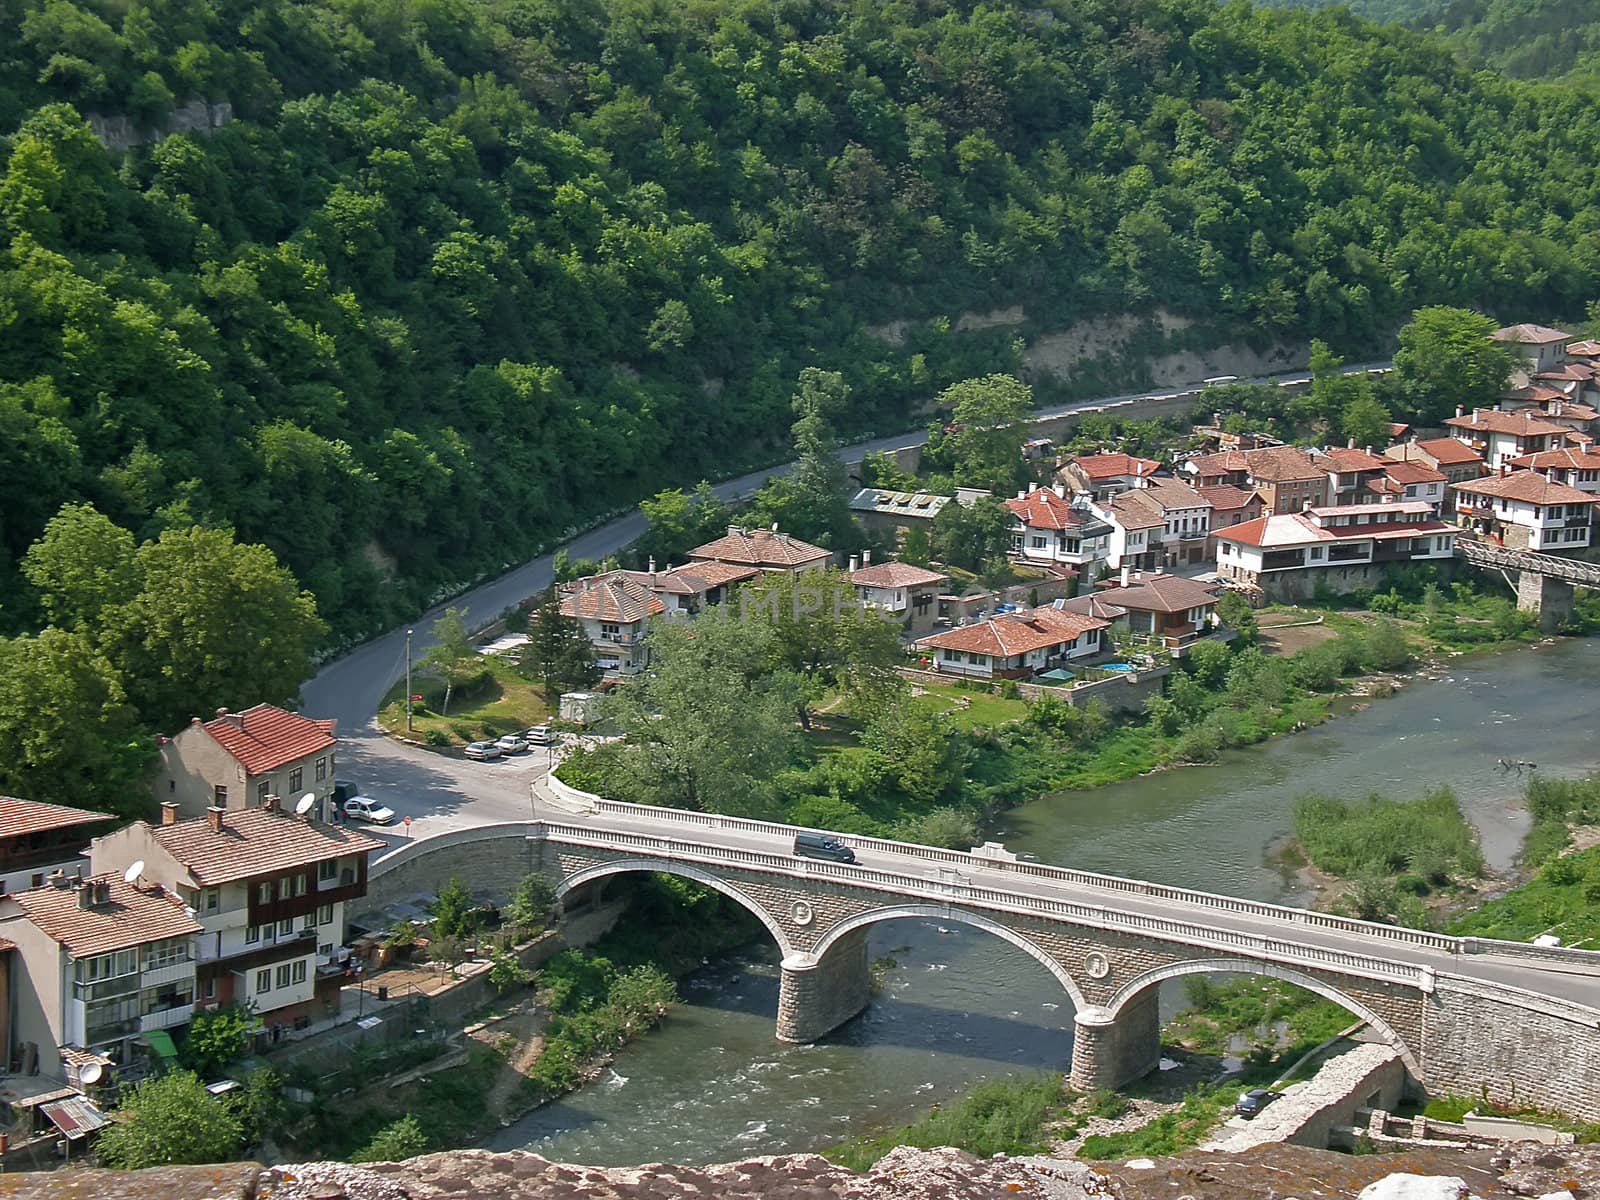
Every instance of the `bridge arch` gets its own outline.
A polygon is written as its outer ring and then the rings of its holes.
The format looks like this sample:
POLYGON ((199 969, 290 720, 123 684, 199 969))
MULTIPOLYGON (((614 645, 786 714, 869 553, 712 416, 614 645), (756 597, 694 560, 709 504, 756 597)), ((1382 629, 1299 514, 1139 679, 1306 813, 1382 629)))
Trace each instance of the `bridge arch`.
POLYGON ((1089 1006, 1076 982, 1062 965, 1044 950, 1023 935, 984 915, 946 906, 926 904, 906 904, 877 908, 849 918, 832 927, 813 949, 812 956, 817 961, 822 960, 830 948, 847 935, 862 927, 902 918, 928 919, 968 925, 988 932, 1022 950, 1042 965, 1063 988, 1077 1011, 1082 1011, 1089 1006))
POLYGON ((796 953, 781 926, 756 902, 725 880, 712 873, 684 863, 651 858, 639 858, 605 862, 585 868, 562 880, 556 887, 557 899, 563 898, 576 888, 612 875, 637 873, 668 874, 688 879, 717 891, 736 902, 758 919, 774 940, 782 957, 788 959, 796 953))
POLYGON ((1421 1066, 1411 1049, 1387 1022, 1370 1008, 1328 983, 1292 968, 1265 961, 1243 958, 1224 958, 1185 961, 1153 969, 1131 980, 1118 989, 1104 1007, 1113 1019, 1131 1002, 1149 988, 1171 979, 1197 974, 1224 972, 1270 977, 1295 985, 1343 1007, 1378 1031, 1389 1045, 1399 1052, 1408 1070, 1417 1078, 1422 1078, 1421 1066))

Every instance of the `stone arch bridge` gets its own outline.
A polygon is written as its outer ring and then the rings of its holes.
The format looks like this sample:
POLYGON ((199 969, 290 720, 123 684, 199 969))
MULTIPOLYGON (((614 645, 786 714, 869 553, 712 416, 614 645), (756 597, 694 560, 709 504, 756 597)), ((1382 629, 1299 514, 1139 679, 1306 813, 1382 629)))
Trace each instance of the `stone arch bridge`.
POLYGON ((1159 1057, 1158 983, 1189 974, 1229 970, 1281 978, 1340 1003, 1399 1051, 1416 1083, 1433 1093, 1481 1095, 1600 1119, 1600 953, 1455 937, 1033 863, 841 834, 859 858, 854 866, 794 856, 793 828, 743 819, 629 805, 579 793, 556 781, 539 792, 535 822, 468 830, 404 847, 374 865, 373 890, 383 895, 391 871, 407 876, 403 888, 474 871, 481 881, 504 854, 503 875, 539 870, 564 898, 600 886, 613 875, 664 871, 711 886, 747 908, 763 924, 782 955, 777 1037, 793 1043, 819 1039, 863 1010, 871 997, 866 937, 875 924, 908 916, 986 930, 1030 955, 1056 979, 1076 1010, 1071 1080, 1079 1088, 1117 1087, 1155 1068, 1159 1057), (442 856, 430 872, 427 855, 442 856))

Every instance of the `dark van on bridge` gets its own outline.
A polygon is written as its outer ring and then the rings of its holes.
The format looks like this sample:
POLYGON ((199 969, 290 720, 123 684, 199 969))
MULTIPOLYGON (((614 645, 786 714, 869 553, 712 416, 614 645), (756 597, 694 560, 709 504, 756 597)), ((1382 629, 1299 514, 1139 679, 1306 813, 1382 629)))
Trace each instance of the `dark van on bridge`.
POLYGON ((811 833, 800 833, 795 836, 794 851, 796 856, 811 857, 852 864, 856 862, 856 857, 852 849, 836 839, 827 835, 811 833))

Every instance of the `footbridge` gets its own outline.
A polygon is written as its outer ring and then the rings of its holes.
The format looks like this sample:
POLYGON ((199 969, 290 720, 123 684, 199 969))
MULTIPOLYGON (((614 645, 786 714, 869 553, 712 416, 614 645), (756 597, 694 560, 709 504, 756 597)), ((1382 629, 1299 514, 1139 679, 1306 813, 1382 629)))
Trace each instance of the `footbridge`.
POLYGON ((1416 1083, 1433 1093, 1483 1095, 1600 1119, 1600 953, 1437 934, 992 855, 957 852, 861 836, 835 835, 855 849, 857 864, 795 857, 792 827, 717 815, 636 806, 597 797, 552 781, 535 792, 535 821, 465 830, 403 847, 373 865, 373 891, 397 894, 459 874, 482 885, 529 870, 542 872, 563 898, 576 899, 619 873, 664 872, 694 880, 729 896, 759 919, 782 955, 777 1037, 790 1043, 817 1040, 858 1014, 871 1000, 867 937, 873 925, 905 917, 980 928, 1028 953, 1055 979, 1076 1010, 1071 1078, 1077 1088, 1117 1087, 1156 1068, 1159 1058, 1158 984, 1190 974, 1223 971, 1275 976, 1342 1004, 1399 1051, 1416 1083))
POLYGON ((1512 571, 1518 574, 1513 588, 1517 595, 1519 608, 1539 614, 1541 630, 1552 633, 1565 623, 1572 611, 1574 589, 1579 587, 1600 590, 1600 564, 1531 550, 1509 549, 1463 535, 1456 540, 1457 555, 1473 566, 1500 571, 1510 584, 1512 571))

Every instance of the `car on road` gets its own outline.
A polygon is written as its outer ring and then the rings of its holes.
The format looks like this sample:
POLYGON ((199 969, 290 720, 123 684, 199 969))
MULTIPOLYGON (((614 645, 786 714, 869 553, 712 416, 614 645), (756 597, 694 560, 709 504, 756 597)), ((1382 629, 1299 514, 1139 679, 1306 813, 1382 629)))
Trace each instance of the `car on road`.
POLYGON ((559 737, 549 725, 537 725, 528 729, 521 735, 530 745, 549 746, 557 743, 559 737))
POLYGON ((491 760, 501 758, 503 751, 496 741, 478 741, 467 745, 463 752, 466 758, 480 760, 491 760))
POLYGON ((509 754, 523 753, 529 751, 529 742, 519 735, 506 735, 497 739, 496 744, 504 754, 509 754))
POLYGON ((393 824, 397 817, 395 811, 375 799, 362 796, 353 796, 344 802, 343 811, 346 817, 352 820, 381 825, 393 824))
POLYGON ((1251 1118, 1257 1115, 1270 1103, 1276 1098, 1276 1094, 1269 1089, 1257 1088, 1242 1093, 1234 1106, 1236 1114, 1247 1118, 1251 1118))

